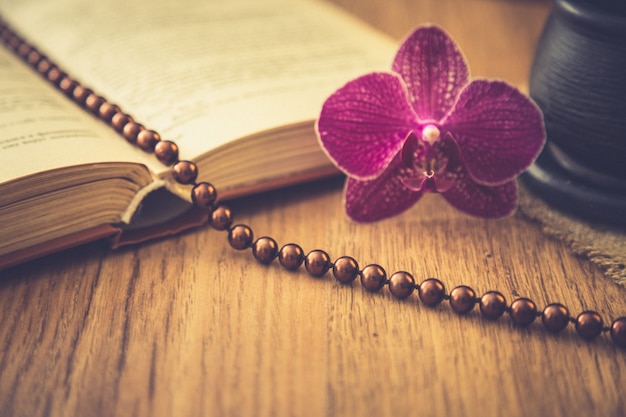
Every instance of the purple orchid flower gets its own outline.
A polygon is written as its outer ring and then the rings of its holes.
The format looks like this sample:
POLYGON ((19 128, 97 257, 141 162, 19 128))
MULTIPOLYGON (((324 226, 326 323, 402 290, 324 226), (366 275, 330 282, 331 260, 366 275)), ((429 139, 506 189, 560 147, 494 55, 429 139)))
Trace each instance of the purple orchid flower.
POLYGON ((411 207, 427 192, 438 192, 454 207, 468 214, 485 218, 498 218, 511 215, 517 206, 517 186, 515 178, 531 165, 543 147, 545 136, 542 114, 535 104, 515 88, 501 81, 469 80, 469 69, 462 54, 452 39, 437 26, 418 27, 402 44, 392 64, 392 72, 370 73, 350 82, 326 99, 317 123, 318 136, 323 148, 330 158, 348 177, 345 188, 345 203, 347 214, 355 221, 372 222, 399 214, 411 207))

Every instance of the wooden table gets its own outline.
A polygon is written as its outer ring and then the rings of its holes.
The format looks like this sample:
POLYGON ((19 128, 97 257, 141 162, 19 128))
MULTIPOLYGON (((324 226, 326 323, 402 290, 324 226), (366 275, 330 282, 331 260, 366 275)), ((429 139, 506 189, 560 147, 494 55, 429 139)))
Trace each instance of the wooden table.
MULTIPOLYGON (((302 271, 290 274, 276 264, 266 267, 255 263, 249 253, 233 252, 222 233, 206 228, 180 236, 114 252, 97 242, 0 273, 0 416, 412 416, 540 416, 614 416, 626 414, 626 352, 615 348, 605 337, 590 343, 580 340, 571 327, 558 337, 546 332, 538 322, 525 329, 515 328, 507 316, 494 323, 483 320, 476 310, 466 317, 456 316, 447 304, 429 309, 412 297, 398 302, 386 290, 375 294, 365 292, 358 283, 344 287, 328 276, 315 280, 302 271)), ((455 212, 436 195, 430 195, 404 216, 372 225, 357 225, 347 220, 341 207, 342 183, 337 179, 235 201, 231 204, 239 221, 251 224, 257 236, 271 234, 279 243, 298 242, 306 251, 323 247, 334 258, 349 253, 363 265, 378 262, 390 272, 406 269, 419 281, 432 276, 441 278, 449 288, 464 283, 481 292, 498 288, 510 301, 519 296, 531 297, 541 308, 549 302, 564 302, 575 315, 587 308, 598 310, 607 320, 626 314, 625 290, 616 286, 586 260, 573 256, 562 243, 546 237, 537 226, 519 215, 500 221, 480 221, 455 212)), ((465 52, 475 76, 501 77, 521 86, 526 83, 533 51, 550 6, 544 1, 452 0, 390 1, 338 0, 343 6, 399 39, 416 24, 431 21, 445 27, 465 52)))

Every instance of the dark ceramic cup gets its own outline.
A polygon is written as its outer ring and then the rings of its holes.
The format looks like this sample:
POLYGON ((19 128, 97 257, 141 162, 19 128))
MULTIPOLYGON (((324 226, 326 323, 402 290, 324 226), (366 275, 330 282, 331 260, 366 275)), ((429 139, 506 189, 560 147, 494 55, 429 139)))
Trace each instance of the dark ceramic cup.
POLYGON ((554 0, 554 6, 538 45, 531 73, 530 95, 543 111, 547 136, 547 145, 541 156, 525 177, 530 185, 549 201, 561 207, 591 218, 626 224, 626 0, 554 0))

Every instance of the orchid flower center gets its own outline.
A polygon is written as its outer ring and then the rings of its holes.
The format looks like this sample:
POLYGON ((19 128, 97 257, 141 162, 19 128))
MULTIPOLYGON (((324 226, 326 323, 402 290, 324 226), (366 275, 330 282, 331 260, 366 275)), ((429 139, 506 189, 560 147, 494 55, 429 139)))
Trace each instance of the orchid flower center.
POLYGON ((412 132, 408 135, 401 152, 401 157, 403 162, 413 175, 407 175, 402 178, 402 182, 405 186, 414 191, 439 192, 444 192, 450 189, 454 184, 454 180, 448 171, 448 165, 450 160, 449 149, 445 140, 442 140, 439 129, 433 125, 426 125, 422 130, 420 138, 412 132))
MULTIPOLYGON (((445 167, 446 161, 442 164, 438 161, 439 156, 437 152, 427 152, 427 156, 423 162, 423 175, 427 178, 432 178, 435 176, 436 172, 445 167)), ((441 136, 440 129, 432 124, 427 124, 422 131, 422 140, 430 145, 431 150, 440 140, 441 136)))

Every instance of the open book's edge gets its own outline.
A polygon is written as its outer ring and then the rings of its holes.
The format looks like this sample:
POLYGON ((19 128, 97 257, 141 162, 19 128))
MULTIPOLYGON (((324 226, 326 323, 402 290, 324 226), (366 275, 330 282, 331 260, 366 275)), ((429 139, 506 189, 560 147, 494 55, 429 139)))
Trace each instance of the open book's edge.
POLYGON ((166 187, 166 182, 162 180, 155 180, 146 186, 142 188, 136 193, 131 201, 128 206, 126 210, 121 216, 121 221, 126 224, 130 224, 133 217, 144 200, 147 195, 163 187, 166 187))
POLYGON ((107 224, 98 226, 75 233, 50 240, 4 255, 0 257, 0 271, 47 255, 100 240, 108 239, 110 247, 114 249, 141 242, 179 234, 186 230, 200 226, 208 222, 208 211, 191 207, 189 211, 165 223, 149 227, 133 230, 125 230, 120 226, 107 224))

